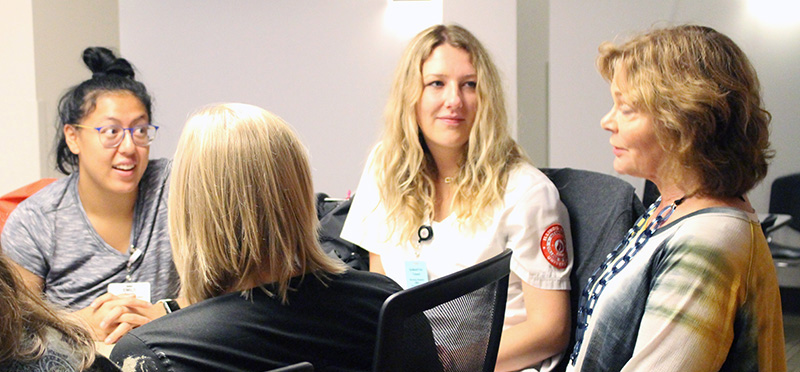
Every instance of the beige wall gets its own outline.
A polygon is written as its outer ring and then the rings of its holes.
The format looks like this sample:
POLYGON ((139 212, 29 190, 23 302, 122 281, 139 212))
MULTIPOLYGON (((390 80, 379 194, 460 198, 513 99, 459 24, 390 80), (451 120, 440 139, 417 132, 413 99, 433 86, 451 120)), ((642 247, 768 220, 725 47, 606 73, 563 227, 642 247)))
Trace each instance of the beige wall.
POLYGON ((38 150, 37 103, 34 83, 35 77, 32 26, 33 28, 32 3, 25 1, 3 0, 1 5, 0 20, 0 48, 3 57, 0 66, 0 137, 0 148, 2 152, 0 159, 0 195, 14 189, 16 185, 39 178, 40 155, 38 150))
POLYGON ((115 50, 119 50, 119 14, 117 0, 84 0, 58 1, 36 0, 23 1, 13 0, 2 0, 2 23, 0 29, 3 57, 0 79, 3 83, 0 93, 0 146, 2 153, 0 160, 0 195, 43 177, 55 177, 53 149, 58 98, 70 87, 88 78, 90 73, 81 60, 82 51, 88 46, 105 46, 115 50))

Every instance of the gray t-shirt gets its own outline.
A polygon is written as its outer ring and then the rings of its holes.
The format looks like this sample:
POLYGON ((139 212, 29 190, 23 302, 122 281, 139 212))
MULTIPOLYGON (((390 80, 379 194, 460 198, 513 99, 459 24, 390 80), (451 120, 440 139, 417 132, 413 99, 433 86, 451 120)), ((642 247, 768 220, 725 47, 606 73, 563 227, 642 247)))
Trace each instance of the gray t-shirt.
MULTIPOLYGON (((2 231, 1 242, 4 253, 21 266, 44 280, 44 292, 48 300, 72 310, 78 310, 86 307, 97 297, 107 292, 108 283, 124 283, 129 272, 128 265, 133 250, 121 253, 106 243, 93 228, 79 199, 77 187, 78 172, 49 185, 21 203, 10 215, 2 231)), ((173 263, 167 228, 167 183, 171 162, 166 159, 151 160, 140 182, 134 214, 134 223, 131 234, 131 245, 142 252, 130 266, 130 282, 150 282, 151 301, 176 297, 179 287, 179 278, 173 263)))

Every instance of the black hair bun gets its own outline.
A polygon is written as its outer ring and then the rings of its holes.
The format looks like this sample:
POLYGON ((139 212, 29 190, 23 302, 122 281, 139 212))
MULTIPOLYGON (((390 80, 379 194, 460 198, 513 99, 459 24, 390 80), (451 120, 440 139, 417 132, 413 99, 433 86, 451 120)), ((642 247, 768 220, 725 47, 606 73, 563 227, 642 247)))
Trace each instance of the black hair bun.
POLYGON ((93 73, 92 78, 96 78, 114 75, 114 76, 127 77, 133 79, 135 74, 132 65, 125 59, 116 57, 111 50, 103 47, 89 47, 84 50, 83 55, 83 61, 93 73))

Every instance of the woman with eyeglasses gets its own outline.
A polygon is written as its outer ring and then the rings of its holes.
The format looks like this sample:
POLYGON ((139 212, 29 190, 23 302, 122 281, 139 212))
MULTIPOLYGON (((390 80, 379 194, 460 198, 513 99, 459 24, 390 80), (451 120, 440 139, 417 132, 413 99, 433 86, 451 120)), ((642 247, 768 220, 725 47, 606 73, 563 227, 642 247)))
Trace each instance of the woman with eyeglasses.
POLYGON ((173 298, 179 290, 179 280, 172 258, 167 229, 167 181, 169 162, 163 159, 149 161, 149 147, 159 128, 152 124, 151 98, 144 85, 135 79, 132 65, 105 48, 91 47, 83 51, 83 60, 92 72, 92 77, 69 90, 60 100, 56 152, 58 170, 69 176, 49 185, 20 204, 10 216, 2 232, 2 247, 27 285, 37 293, 43 293, 49 301, 73 311, 91 325, 95 339, 113 342, 129 330, 167 312, 164 304, 151 305, 150 300, 173 298))

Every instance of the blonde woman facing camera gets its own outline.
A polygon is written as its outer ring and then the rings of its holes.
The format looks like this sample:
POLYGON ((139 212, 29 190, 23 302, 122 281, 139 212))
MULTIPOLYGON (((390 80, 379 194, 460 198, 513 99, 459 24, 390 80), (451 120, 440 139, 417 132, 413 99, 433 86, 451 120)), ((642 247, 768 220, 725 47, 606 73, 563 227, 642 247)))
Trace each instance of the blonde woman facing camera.
POLYGON ((505 324, 498 357, 497 371, 511 371, 532 367, 547 371, 556 365, 569 337, 569 275, 572 265, 571 238, 568 214, 554 185, 528 161, 521 148, 509 135, 505 105, 499 73, 481 43, 465 29, 452 25, 438 25, 422 31, 409 44, 396 71, 386 114, 383 138, 370 155, 341 236, 370 251, 370 270, 388 275, 406 288, 464 269, 498 254, 508 247, 513 251, 505 324))
POLYGON ((769 148, 769 113, 763 108, 757 76, 746 55, 730 38, 706 26, 681 26, 650 31, 620 45, 602 44, 598 61, 599 72, 610 82, 613 107, 601 121, 602 128, 610 132, 615 171, 653 181, 662 195, 637 222, 607 261, 597 270, 582 294, 578 315, 576 342, 569 369, 590 371, 786 371, 780 295, 772 259, 755 211, 745 195, 766 175, 772 152, 769 148))
POLYGON ((378 316, 383 300, 401 288, 386 277, 370 273, 346 270, 344 265, 326 255, 317 243, 317 218, 309 165, 305 149, 289 126, 278 117, 258 107, 241 104, 223 104, 204 109, 189 119, 180 138, 174 162, 170 188, 169 221, 171 242, 181 282, 181 294, 192 305, 140 327, 121 339, 112 352, 111 359, 124 367, 134 365, 136 371, 165 370, 196 371, 263 371, 303 361, 311 362, 317 371, 339 370, 370 371, 376 338, 378 316))

